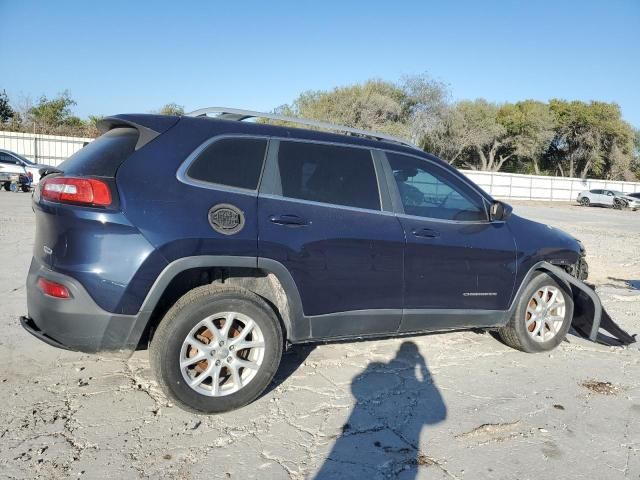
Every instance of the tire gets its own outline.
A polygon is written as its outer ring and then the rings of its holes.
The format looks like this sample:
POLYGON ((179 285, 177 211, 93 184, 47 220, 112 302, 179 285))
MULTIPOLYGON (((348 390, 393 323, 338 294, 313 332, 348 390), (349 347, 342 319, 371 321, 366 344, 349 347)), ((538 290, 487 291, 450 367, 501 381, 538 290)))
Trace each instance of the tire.
POLYGON ((628 203, 624 200, 620 199, 615 199, 614 201, 613 208, 616 209, 620 210, 625 209, 628 207, 628 203))
POLYGON ((580 200, 580 204, 585 207, 590 205, 590 201, 589 198, 585 197, 582 197, 580 200))
POLYGON ((556 281, 551 275, 543 272, 537 272, 521 293, 515 310, 507 325, 497 330, 502 341, 513 348, 529 353, 548 351, 553 349, 563 341, 570 327, 573 316, 573 302, 569 287, 556 281), (562 295, 562 299, 558 298, 563 308, 561 309, 559 304, 549 310, 549 318, 544 316, 545 303, 540 300, 540 293, 546 290, 547 300, 553 299, 553 291, 558 295, 562 295), (541 311, 535 314, 538 303, 541 307, 541 311), (544 325, 544 330, 538 329, 544 325), (556 318, 556 321, 548 321, 556 318))
POLYGON ((191 412, 213 414, 237 409, 255 400, 270 383, 278 368, 282 354, 284 340, 281 325, 273 310, 262 298, 243 288, 221 285, 206 285, 192 290, 179 299, 163 318, 153 336, 150 345, 150 362, 155 378, 166 396, 182 408, 191 412), (262 343, 263 347, 234 349, 234 342, 239 348, 248 339, 248 344, 257 345, 262 343), (202 359, 182 369, 180 364, 197 358, 202 359), (233 319, 228 334, 223 333, 229 317, 233 319), (205 378, 199 385, 192 387, 186 381, 198 382, 200 378, 205 378), (242 334, 248 325, 252 325, 247 334, 242 334), (197 326, 211 318, 210 322, 205 325, 197 326), (214 383, 217 377, 217 388, 214 394, 214 383), (254 365, 250 369, 240 365, 254 365), (214 339, 223 339, 224 347, 220 342, 214 339))
POLYGON ((11 183, 9 182, 5 182, 3 185, 4 189, 7 191, 11 191, 11 183))

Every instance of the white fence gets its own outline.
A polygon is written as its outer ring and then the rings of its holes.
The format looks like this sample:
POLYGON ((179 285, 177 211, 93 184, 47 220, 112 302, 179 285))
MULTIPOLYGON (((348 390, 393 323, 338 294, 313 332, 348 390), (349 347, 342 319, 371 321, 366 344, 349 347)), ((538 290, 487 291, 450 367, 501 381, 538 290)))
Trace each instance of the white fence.
MULTIPOLYGON (((616 190, 628 193, 640 192, 640 182, 625 182, 590 179, 513 174, 498 172, 488 172, 468 170, 460 171, 493 196, 500 198, 511 199, 559 201, 571 201, 575 200, 579 192, 595 188, 616 190)), ((0 148, 13 151, 39 163, 55 166, 83 147, 88 142, 93 138, 72 137, 32 134, 0 131, 0 148)))
POLYGON ((83 147, 88 142, 92 141, 92 138, 74 137, 23 133, 4 131, 0 131, 0 149, 5 149, 18 153, 35 162, 42 164, 55 166, 83 147))
POLYGON ((592 189, 609 189, 629 193, 640 192, 640 182, 629 182, 561 177, 542 176, 466 170, 460 171, 494 197, 508 199, 555 201, 575 201, 579 192, 592 189))

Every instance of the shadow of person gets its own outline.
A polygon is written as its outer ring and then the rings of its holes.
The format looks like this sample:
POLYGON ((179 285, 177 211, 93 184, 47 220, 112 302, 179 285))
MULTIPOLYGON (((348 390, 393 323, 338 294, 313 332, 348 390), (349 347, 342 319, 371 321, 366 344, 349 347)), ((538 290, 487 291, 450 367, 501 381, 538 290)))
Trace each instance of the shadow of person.
POLYGON ((440 393, 433 381, 424 358, 419 352, 415 343, 406 340, 401 346, 396 355, 389 363, 371 362, 364 372, 354 378, 351 387, 356 402, 350 415, 326 460, 315 476, 315 480, 358 478, 394 478, 411 479, 416 477, 419 468, 433 463, 420 447, 420 436, 423 426, 439 423, 446 418, 446 406, 440 393))

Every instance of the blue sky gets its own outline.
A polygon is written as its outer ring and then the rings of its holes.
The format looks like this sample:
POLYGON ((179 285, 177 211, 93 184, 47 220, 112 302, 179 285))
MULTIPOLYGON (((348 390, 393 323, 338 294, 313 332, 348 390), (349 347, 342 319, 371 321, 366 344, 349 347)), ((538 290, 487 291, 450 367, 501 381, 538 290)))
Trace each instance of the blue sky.
POLYGON ((247 1, 243 2, 189 1, 154 2, 120 1, 58 1, 0 0, 0 89, 4 88, 13 99, 53 95, 68 88, 78 103, 75 110, 78 115, 147 112, 173 101, 188 109, 218 105, 267 110, 294 99, 301 91, 351 84, 375 77, 395 81, 403 75, 425 72, 449 84, 454 99, 483 97, 499 102, 532 98, 542 100, 553 98, 614 101, 621 106, 625 119, 640 128, 640 0, 574 1, 372 1, 247 1))

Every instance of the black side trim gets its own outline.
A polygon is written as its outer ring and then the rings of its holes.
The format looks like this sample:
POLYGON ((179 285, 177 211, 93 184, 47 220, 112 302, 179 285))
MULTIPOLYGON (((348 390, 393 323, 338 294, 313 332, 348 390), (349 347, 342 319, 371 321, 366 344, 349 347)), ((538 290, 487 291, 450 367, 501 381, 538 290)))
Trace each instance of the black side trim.
POLYGON ((152 313, 166 288, 176 275, 182 272, 193 268, 210 267, 236 267, 255 268, 274 274, 278 279, 286 293, 289 309, 289 317, 284 319, 288 340, 292 342, 310 338, 310 329, 308 320, 304 316, 299 293, 295 283, 287 269, 280 263, 274 260, 252 257, 226 256, 194 256, 179 259, 172 262, 162 271, 152 286, 143 303, 129 337, 126 342, 132 345, 137 344, 144 332, 152 313))
POLYGON ((287 268, 282 264, 275 260, 266 258, 258 257, 257 261, 257 265, 259 269, 272 273, 277 277, 283 288, 286 294, 289 308, 289 321, 285 320, 287 331, 288 341, 294 343, 311 337, 311 326, 308 318, 304 316, 303 308, 301 298, 296 283, 287 268))
POLYGON ((508 322, 509 316, 509 311, 491 310, 449 309, 413 309, 409 310, 405 309, 399 331, 401 332, 422 331, 434 331, 452 329, 477 328, 483 328, 504 326, 508 322))
POLYGON ((306 317, 311 329, 311 338, 315 339, 326 339, 348 337, 355 337, 365 335, 395 334, 397 331, 402 319, 402 309, 382 309, 380 310, 363 310, 343 312, 306 317))

